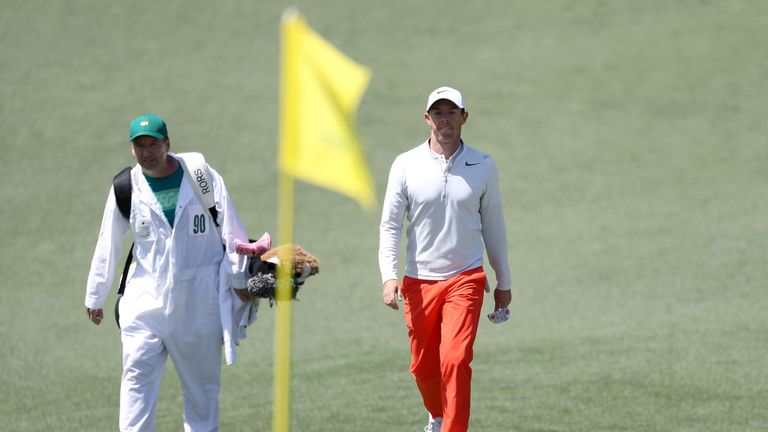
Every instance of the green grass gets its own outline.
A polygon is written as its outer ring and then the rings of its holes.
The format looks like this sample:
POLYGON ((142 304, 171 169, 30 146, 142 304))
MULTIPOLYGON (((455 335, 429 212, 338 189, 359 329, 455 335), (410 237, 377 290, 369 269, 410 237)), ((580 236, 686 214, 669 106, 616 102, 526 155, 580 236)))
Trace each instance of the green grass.
MULTIPOLYGON (((493 155, 500 169, 514 281, 512 321, 499 327, 482 322, 475 350, 472 431, 768 431, 768 304, 766 258, 768 247, 768 146, 768 57, 763 46, 768 34, 768 4, 758 0, 693 1, 499 0, 476 2, 333 1, 295 3, 316 30, 375 74, 358 112, 358 124, 381 200, 391 159, 427 137, 421 114, 428 91, 445 83, 464 90, 470 117, 465 129, 466 142, 493 155)), ((1 0, 0 5, 0 147, 2 151, 0 281, 0 429, 12 431, 100 431, 116 429, 121 345, 110 311, 103 327, 88 324, 83 309, 84 285, 111 176, 132 161, 126 140, 128 121, 143 111, 165 116, 175 151, 201 151, 223 175, 251 236, 277 231, 276 168, 279 17, 288 2, 100 2, 84 0, 61 2, 1 0)), ((408 368, 407 336, 401 315, 382 306, 377 263, 378 213, 364 214, 349 198, 297 183, 295 239, 320 258, 322 273, 309 281, 293 311, 293 431, 416 431, 427 418, 408 368)), ((223 369, 221 431, 271 430, 274 309, 265 308, 240 350, 238 365, 223 369)), ((172 363, 168 363, 158 409, 158 431, 175 431, 181 428, 181 394, 172 363)))

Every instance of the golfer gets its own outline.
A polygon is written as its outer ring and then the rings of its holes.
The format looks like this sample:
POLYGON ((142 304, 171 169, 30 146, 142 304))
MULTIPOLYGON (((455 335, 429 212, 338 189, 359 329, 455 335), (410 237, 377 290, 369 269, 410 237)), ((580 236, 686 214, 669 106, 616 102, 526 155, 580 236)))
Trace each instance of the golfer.
POLYGON ((130 218, 126 219, 117 208, 114 187, 109 192, 87 283, 85 302, 88 318, 97 325, 104 319, 103 306, 110 290, 125 234, 130 231, 134 240, 133 263, 119 307, 123 356, 123 369, 120 392, 119 431, 154 431, 157 399, 166 358, 170 356, 178 373, 183 391, 183 419, 185 431, 206 432, 218 430, 218 403, 223 334, 220 311, 219 291, 245 287, 245 260, 235 253, 235 240, 247 242, 248 238, 229 197, 223 179, 211 168, 210 172, 221 230, 219 234, 208 210, 200 204, 180 161, 170 151, 170 141, 165 122, 158 116, 147 114, 135 118, 130 125, 131 150, 138 163, 131 171, 132 194, 130 218))
POLYGON ((468 117, 461 93, 451 87, 440 87, 428 96, 424 118, 430 129, 430 138, 415 148, 398 156, 391 166, 383 207, 380 229, 379 264, 383 282, 383 301, 389 307, 399 310, 398 301, 404 298, 404 317, 408 330, 412 357, 410 368, 430 417, 425 432, 462 432, 467 430, 470 416, 471 361, 486 285, 486 275, 482 266, 484 246, 497 281, 494 293, 495 310, 506 309, 512 299, 505 226, 499 190, 497 168, 491 157, 468 146, 462 141, 461 130, 468 117), (404 220, 408 220, 405 272, 402 284, 398 278, 398 261, 404 220))

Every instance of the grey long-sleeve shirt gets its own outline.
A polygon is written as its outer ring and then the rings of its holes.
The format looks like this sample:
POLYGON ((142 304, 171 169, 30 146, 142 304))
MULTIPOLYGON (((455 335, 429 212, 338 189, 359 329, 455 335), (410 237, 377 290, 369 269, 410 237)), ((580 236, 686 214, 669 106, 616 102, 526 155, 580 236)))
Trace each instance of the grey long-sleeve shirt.
POLYGON ((445 280, 483 264, 483 246, 485 246, 491 266, 495 272, 498 289, 511 290, 511 274, 508 261, 506 231, 499 189, 497 167, 491 157, 463 144, 448 161, 430 149, 428 141, 398 156, 392 164, 383 205, 380 233, 379 264, 383 281, 399 278, 397 270, 400 253, 401 232, 407 219, 407 242, 405 275, 424 280, 445 280))

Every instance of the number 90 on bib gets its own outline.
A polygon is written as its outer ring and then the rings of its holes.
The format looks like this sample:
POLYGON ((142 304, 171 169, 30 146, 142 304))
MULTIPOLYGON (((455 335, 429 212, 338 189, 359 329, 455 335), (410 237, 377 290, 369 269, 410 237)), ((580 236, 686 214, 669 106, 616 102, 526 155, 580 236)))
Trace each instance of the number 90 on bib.
POLYGON ((190 222, 189 233, 190 236, 194 236, 205 235, 209 229, 206 215, 203 213, 196 214, 192 214, 190 222))

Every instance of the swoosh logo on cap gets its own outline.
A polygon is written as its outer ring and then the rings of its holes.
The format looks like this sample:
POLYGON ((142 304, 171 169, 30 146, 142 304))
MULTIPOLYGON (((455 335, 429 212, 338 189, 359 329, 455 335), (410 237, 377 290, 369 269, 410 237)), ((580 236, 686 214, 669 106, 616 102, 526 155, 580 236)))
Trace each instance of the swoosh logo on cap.
POLYGON ((448 91, 450 90, 445 89, 443 90, 437 91, 437 94, 440 94, 448 91))

